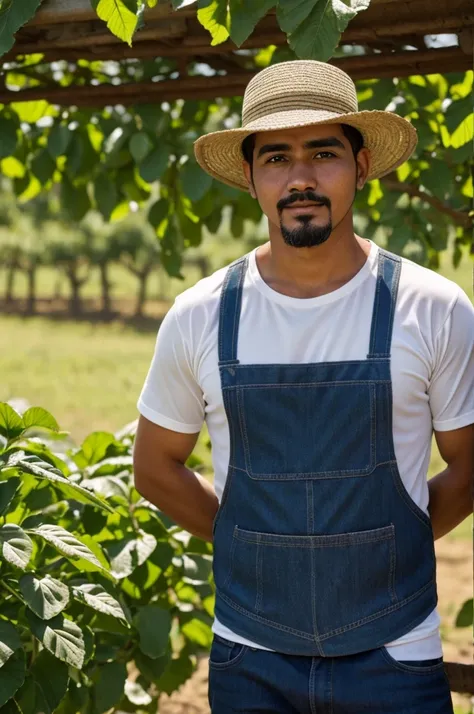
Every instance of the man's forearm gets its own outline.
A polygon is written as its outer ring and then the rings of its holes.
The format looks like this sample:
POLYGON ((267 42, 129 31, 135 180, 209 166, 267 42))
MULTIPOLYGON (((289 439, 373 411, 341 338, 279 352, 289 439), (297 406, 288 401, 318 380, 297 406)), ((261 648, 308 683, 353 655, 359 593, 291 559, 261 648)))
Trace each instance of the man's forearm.
POLYGON ((435 540, 447 534, 469 516, 472 512, 473 498, 472 475, 466 474, 465 470, 451 466, 428 481, 429 492, 429 509, 435 540))
POLYGON ((213 487, 205 478, 195 473, 182 464, 175 462, 161 468, 158 476, 155 470, 150 468, 146 474, 135 475, 135 484, 138 491, 149 501, 155 505, 184 529, 194 535, 204 540, 212 542, 212 524, 218 509, 218 500, 213 487))

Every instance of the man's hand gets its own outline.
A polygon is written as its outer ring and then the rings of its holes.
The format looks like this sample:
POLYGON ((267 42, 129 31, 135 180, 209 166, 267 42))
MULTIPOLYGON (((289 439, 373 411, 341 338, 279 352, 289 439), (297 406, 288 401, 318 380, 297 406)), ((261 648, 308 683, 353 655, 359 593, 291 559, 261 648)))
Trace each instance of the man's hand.
POLYGON ((447 464, 447 468, 429 481, 429 510, 435 539, 439 538, 448 533, 472 513, 473 508, 474 458, 474 424, 456 430, 443 432, 434 432, 441 456, 447 464))
POLYGON ((199 434, 188 434, 176 432, 160 427, 140 415, 136 436, 133 455, 135 482, 136 489, 149 501, 155 505, 184 529, 202 539, 212 542, 212 529, 213 521, 218 509, 218 500, 212 485, 204 478, 193 472, 184 465, 194 448, 199 434))

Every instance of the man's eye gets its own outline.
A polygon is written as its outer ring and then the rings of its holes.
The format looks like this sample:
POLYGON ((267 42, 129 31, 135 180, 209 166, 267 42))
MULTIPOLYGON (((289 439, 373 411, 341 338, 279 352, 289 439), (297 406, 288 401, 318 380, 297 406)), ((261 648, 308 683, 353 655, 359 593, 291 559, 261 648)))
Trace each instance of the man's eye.
POLYGON ((269 158, 266 163, 279 163, 279 161, 277 160, 284 159, 286 158, 282 155, 276 155, 269 158))
POLYGON ((315 156, 323 156, 324 154, 324 157, 333 157, 337 156, 332 152, 328 151, 320 151, 322 152, 318 152, 315 156))

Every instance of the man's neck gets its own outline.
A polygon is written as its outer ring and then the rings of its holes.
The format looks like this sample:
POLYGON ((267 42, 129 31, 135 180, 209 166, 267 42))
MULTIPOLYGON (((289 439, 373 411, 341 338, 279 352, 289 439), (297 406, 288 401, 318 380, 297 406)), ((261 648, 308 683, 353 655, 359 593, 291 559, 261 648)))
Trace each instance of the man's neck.
POLYGON ((302 298, 318 297, 340 288, 357 274, 365 263, 370 252, 370 242, 353 233, 339 236, 332 234, 324 244, 310 248, 295 248, 286 244, 281 237, 272 239, 257 250, 256 257, 257 265, 262 279, 274 290, 291 297, 302 298))

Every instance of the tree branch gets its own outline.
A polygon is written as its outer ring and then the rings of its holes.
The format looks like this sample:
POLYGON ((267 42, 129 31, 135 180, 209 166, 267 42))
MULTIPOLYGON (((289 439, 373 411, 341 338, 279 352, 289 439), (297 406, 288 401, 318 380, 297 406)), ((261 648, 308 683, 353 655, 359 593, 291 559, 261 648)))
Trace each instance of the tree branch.
POLYGON ((474 218, 470 216, 467 212, 454 209, 436 197, 432 196, 415 185, 399 181, 389 177, 381 178, 382 185, 389 190, 401 193, 406 193, 412 197, 417 197, 430 205, 437 210, 450 216, 456 224, 468 228, 474 226, 474 218))

